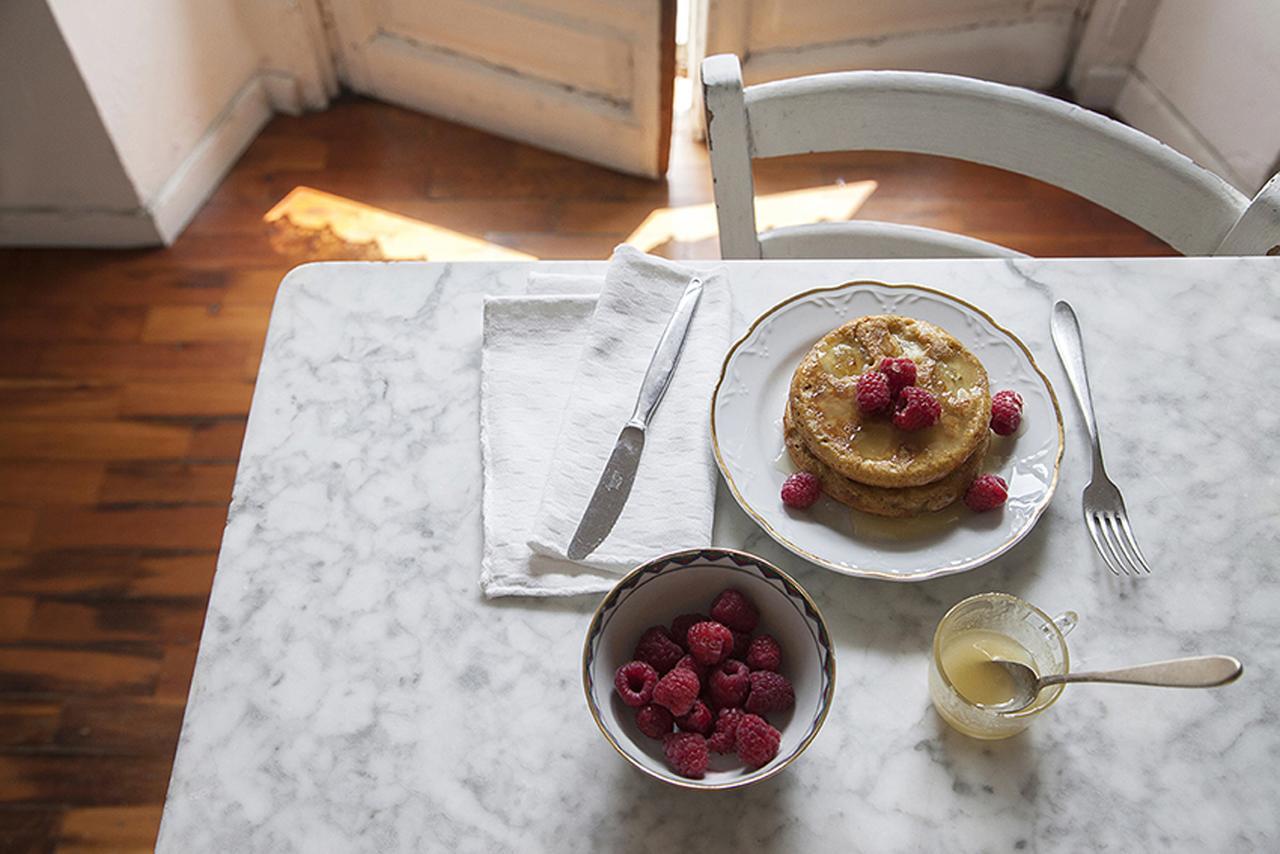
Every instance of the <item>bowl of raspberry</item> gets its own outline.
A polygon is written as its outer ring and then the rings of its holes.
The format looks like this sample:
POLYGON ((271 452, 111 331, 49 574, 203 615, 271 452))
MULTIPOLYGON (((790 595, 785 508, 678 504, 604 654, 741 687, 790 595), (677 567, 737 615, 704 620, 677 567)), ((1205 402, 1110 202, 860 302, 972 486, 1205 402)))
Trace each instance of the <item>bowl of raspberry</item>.
POLYGON ((704 547, 676 552, 646 562, 621 579, 603 599, 588 628, 583 655, 583 681, 588 707, 603 736, 627 761, 646 774, 680 787, 711 790, 737 788, 774 776, 798 757, 819 732, 833 700, 835 681, 834 654, 827 627, 816 605, 794 580, 769 562, 744 552, 704 547))

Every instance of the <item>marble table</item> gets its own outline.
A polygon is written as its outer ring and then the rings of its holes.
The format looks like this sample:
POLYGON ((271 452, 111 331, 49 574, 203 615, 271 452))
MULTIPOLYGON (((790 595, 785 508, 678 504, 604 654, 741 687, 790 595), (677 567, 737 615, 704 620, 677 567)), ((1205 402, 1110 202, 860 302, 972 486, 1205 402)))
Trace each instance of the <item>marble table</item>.
POLYGON ((582 637, 594 600, 483 600, 478 590, 481 486, 477 417, 481 295, 520 292, 528 270, 602 271, 602 263, 318 264, 301 267, 285 278, 275 305, 158 843, 160 851, 859 851, 1280 850, 1280 458, 1275 440, 1280 423, 1280 259, 1233 259, 731 262, 737 328, 795 290, 857 278, 929 284, 981 305, 1032 347, 1059 392, 1067 425, 1067 448, 1058 495, 1034 533, 999 561, 966 574, 925 583, 897 584, 840 577, 790 557, 758 531, 721 491, 715 542, 757 552, 793 573, 822 607, 839 650, 836 706, 808 752, 782 775, 743 791, 702 794, 667 787, 634 771, 602 740, 585 708, 578 672, 582 637), (926 657, 934 625, 950 604, 993 588, 1018 594, 1050 611, 1077 609, 1082 621, 1070 639, 1075 666, 1086 669, 1206 651, 1236 654, 1246 663, 1241 682, 1213 692, 1076 685, 1029 731, 1009 741, 983 744, 948 730, 926 699, 926 657), (1089 475, 1084 427, 1050 343, 1048 313, 1054 295, 1070 298, 1081 316, 1109 467, 1126 492, 1135 529, 1156 569, 1149 579, 1114 578, 1093 552, 1081 520, 1079 495, 1089 475))

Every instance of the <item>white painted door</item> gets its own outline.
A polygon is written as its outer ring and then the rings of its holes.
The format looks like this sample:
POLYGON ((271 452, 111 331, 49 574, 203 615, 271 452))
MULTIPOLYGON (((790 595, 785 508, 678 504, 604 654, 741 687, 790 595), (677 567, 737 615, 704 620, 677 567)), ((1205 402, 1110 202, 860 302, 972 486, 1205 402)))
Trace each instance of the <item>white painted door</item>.
POLYGON ((674 62, 675 0, 324 0, 344 81, 358 92, 477 127, 629 173, 657 178, 665 173, 669 142, 674 62))
POLYGON ((696 69, 703 56, 729 52, 739 56, 747 85, 799 75, 841 70, 894 69, 953 73, 1038 89, 1049 88, 1063 79, 1090 0, 804 0, 694 0, 704 21, 702 35, 693 46, 690 67, 696 69))

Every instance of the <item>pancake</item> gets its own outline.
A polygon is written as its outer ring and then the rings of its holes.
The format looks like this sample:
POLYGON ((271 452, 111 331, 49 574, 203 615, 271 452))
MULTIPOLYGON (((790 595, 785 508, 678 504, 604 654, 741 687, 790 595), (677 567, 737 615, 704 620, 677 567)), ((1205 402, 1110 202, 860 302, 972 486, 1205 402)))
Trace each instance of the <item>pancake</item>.
POLYGON ((825 494, 849 507, 872 514, 889 517, 909 517, 947 507, 963 496, 982 468, 989 445, 989 434, 982 439, 974 452, 949 474, 934 482, 920 486, 889 488, 866 485, 842 476, 813 455, 804 444, 801 435, 792 423, 789 410, 784 417, 784 439, 790 458, 798 469, 812 473, 818 478, 825 494))
POLYGON ((942 479, 971 457, 988 432, 991 408, 987 374, 980 361, 951 335, 934 324, 894 314, 858 317, 827 334, 811 348, 793 374, 789 397, 790 416, 808 451, 837 474, 866 485, 894 488, 925 485, 942 479), (913 358, 917 367, 917 385, 935 394, 941 405, 940 421, 925 430, 908 432, 895 428, 887 415, 865 416, 857 407, 855 397, 857 376, 876 367, 883 357, 913 358))

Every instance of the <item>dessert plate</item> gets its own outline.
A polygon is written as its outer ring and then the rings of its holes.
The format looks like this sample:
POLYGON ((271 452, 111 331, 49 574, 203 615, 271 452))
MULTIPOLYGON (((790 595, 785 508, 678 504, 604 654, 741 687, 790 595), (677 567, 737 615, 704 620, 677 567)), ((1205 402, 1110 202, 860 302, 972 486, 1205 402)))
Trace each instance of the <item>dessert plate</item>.
POLYGON ((973 569, 1003 554, 1028 534, 1048 505, 1056 486, 1064 447, 1063 421, 1056 394, 1024 343, 979 308, 938 290, 916 285, 859 281, 803 292, 766 311, 728 351, 711 403, 711 432, 716 461, 736 501, 773 539, 802 558, 842 574, 898 581, 918 581, 973 569), (952 334, 985 364, 992 392, 1014 388, 1024 399, 1023 421, 1015 436, 993 436, 983 471, 999 474, 1009 483, 1009 499, 1001 511, 973 514, 962 503, 911 519, 891 519, 860 513, 825 497, 807 511, 787 509, 778 497, 783 480, 795 470, 783 446, 782 415, 794 369, 816 340, 847 320, 870 314, 901 314, 937 324, 952 334))

